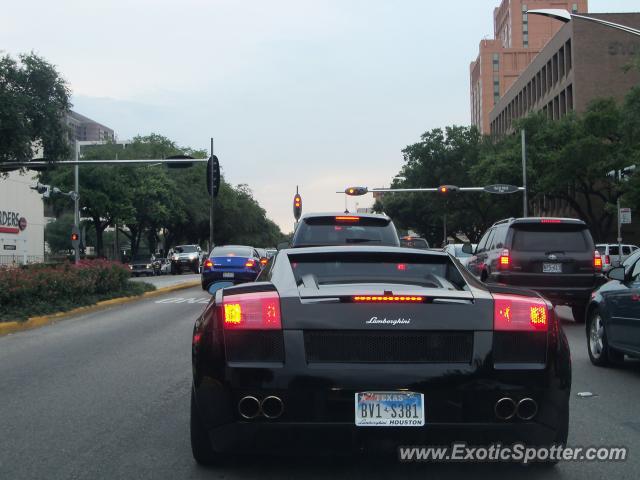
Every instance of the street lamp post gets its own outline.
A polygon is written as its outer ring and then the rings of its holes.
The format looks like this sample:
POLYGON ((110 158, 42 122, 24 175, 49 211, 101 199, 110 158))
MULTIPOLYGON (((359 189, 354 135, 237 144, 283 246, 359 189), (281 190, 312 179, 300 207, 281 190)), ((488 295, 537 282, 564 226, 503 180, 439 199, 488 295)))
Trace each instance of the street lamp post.
POLYGON ((569 12, 563 9, 536 9, 534 10, 528 10, 526 14, 540 15, 556 19, 565 23, 567 23, 576 18, 596 23, 632 34, 640 37, 640 30, 624 25, 619 24, 594 17, 569 12))

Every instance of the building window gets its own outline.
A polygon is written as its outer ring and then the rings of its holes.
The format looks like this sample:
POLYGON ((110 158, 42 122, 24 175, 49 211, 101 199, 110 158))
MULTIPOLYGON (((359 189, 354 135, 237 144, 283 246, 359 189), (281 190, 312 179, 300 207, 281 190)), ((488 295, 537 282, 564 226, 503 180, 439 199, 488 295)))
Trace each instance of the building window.
POLYGON ((566 96, 567 108, 568 111, 572 111, 574 109, 573 100, 573 89, 572 85, 569 85, 566 90, 567 92, 566 96))
POLYGON ((578 12, 578 7, 577 3, 573 3, 572 8, 572 13, 574 13, 574 14, 578 12))
POLYGON ((493 85, 494 101, 494 105, 497 104, 500 98, 500 80, 498 75, 494 75, 493 80, 493 85))
POLYGON ((528 35, 528 33, 524 33, 523 36, 523 46, 524 48, 528 48, 529 44, 528 35))
POLYGON ((493 56, 492 65, 493 63, 493 71, 495 72, 499 71, 499 69, 500 57, 498 53, 494 53, 493 56))
POLYGON ((565 45, 566 68, 566 70, 567 74, 571 71, 572 67, 572 46, 570 38, 565 45))

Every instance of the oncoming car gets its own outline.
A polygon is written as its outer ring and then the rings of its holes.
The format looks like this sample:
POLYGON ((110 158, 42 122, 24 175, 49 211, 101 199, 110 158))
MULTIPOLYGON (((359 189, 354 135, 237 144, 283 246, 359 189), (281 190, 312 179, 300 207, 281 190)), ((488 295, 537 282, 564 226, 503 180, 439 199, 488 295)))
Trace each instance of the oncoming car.
POLYGON ((453 441, 478 442, 521 442, 538 445, 563 444, 567 441, 571 371, 568 344, 550 303, 536 293, 483 284, 455 264, 445 252, 409 250, 398 247, 341 246, 337 247, 282 249, 254 283, 235 286, 211 285, 212 299, 194 325, 192 342, 191 445, 197 463, 217 464, 231 453, 318 451, 378 450, 411 444, 442 444, 453 441))

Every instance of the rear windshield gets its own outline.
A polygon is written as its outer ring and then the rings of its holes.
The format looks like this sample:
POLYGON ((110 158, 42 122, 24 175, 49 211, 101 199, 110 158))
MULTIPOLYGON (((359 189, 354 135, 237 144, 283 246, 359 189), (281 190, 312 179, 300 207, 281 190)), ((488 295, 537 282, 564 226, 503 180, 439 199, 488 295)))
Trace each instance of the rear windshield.
POLYGON ((355 252, 351 253, 328 253, 288 255, 297 284, 308 283, 323 285, 363 283, 374 283, 416 285, 428 288, 440 288, 450 290, 464 290, 467 286, 461 274, 453 264, 448 256, 436 255, 418 255, 378 252, 374 253, 355 252))
POLYGON ((235 256, 242 257, 252 257, 252 249, 245 247, 215 247, 212 252, 211 257, 231 257, 235 256))
POLYGON ((421 238, 413 238, 409 239, 402 239, 400 240, 401 246, 408 248, 428 249, 430 247, 429 246, 426 240, 421 238))
POLYGON ((585 237, 585 230, 565 230, 553 229, 536 230, 530 229, 518 228, 514 230, 514 235, 512 245, 513 250, 520 251, 543 252, 583 252, 589 250, 589 245, 585 237))
POLYGON ((352 217, 357 219, 348 221, 338 220, 334 217, 315 217, 304 220, 298 227, 293 243, 295 247, 313 246, 334 245, 361 244, 399 246, 398 236, 393 225, 388 219, 382 218, 352 217))
POLYGON ((178 246, 174 248, 175 252, 180 253, 192 253, 197 252, 197 247, 192 245, 185 245, 183 246, 178 246))

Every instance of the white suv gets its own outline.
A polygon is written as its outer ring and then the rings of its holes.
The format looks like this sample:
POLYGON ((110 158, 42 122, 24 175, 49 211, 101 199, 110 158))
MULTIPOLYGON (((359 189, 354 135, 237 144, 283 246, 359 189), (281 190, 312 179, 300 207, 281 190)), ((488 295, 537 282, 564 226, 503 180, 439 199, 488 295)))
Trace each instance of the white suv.
POLYGON ((619 244, 597 244, 596 248, 601 254, 603 261, 603 271, 607 271, 614 266, 618 266, 632 253, 638 249, 638 246, 626 244, 622 244, 622 258, 620 258, 619 249, 620 248, 619 244))

